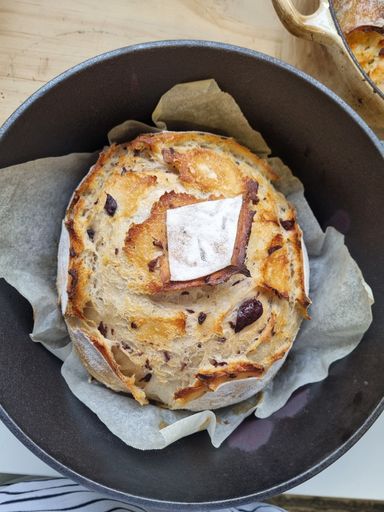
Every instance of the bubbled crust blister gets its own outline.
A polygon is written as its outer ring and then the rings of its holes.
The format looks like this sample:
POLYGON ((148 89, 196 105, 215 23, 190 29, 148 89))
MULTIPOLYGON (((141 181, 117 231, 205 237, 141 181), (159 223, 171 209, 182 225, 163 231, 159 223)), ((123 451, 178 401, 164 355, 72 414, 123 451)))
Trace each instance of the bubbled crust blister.
MULTIPOLYGON (((297 223, 295 210, 271 184, 277 177, 267 162, 229 138, 198 132, 161 132, 140 136, 130 143, 108 146, 75 192, 66 214, 65 225, 70 240, 68 274, 66 286, 68 299, 65 316, 71 337, 88 371, 97 379, 112 388, 129 392, 143 405, 150 399, 162 402, 171 408, 199 409, 199 397, 204 397, 204 409, 210 406, 206 396, 222 384, 255 377, 262 382, 269 370, 286 356, 309 305, 305 290, 300 228, 297 223), (235 196, 243 194, 243 205, 232 265, 208 277, 188 282, 172 283, 169 276, 165 222, 166 209, 203 201, 235 196), (84 349, 85 338, 106 364, 103 370, 90 350, 84 349), (252 324, 240 316, 254 314, 252 324)), ((227 404, 220 402, 221 407, 237 400, 232 395, 227 404)))

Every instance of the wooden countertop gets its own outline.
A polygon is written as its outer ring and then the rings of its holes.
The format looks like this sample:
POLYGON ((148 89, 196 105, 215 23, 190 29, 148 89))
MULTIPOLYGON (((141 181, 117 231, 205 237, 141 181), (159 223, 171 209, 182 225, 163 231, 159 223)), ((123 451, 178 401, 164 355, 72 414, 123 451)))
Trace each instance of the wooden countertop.
POLYGON ((270 0, 109 0, 105 3, 98 0, 0 0, 0 125, 29 96, 46 82, 70 67, 86 59, 109 50, 141 42, 165 39, 191 38, 221 41, 258 50, 280 58, 284 31, 275 13, 270 0))

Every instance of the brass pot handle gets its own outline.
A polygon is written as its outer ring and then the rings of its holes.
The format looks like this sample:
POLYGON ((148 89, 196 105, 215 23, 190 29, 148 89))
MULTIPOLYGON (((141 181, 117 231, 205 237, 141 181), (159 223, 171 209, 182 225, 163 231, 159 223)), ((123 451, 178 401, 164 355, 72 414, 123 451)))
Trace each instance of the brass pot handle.
POLYGON ((313 40, 326 45, 334 45, 335 43, 342 46, 342 40, 336 29, 330 10, 329 0, 320 0, 318 9, 312 15, 303 15, 293 4, 292 0, 272 0, 276 12, 284 26, 294 35, 304 39, 313 40))

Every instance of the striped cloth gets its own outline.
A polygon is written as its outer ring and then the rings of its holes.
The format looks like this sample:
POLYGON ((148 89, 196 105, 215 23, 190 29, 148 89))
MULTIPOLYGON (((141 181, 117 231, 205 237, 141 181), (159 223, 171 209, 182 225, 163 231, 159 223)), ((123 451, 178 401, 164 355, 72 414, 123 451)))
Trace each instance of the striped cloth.
MULTIPOLYGON (((28 481, 0 486, 0 512, 58 512, 62 511, 87 512, 155 512, 154 508, 150 510, 134 505, 130 505, 88 489, 65 478, 55 478, 49 479, 28 481)), ((242 506, 238 508, 224 509, 228 512, 285 512, 281 509, 267 504, 257 503, 252 505, 242 506)))

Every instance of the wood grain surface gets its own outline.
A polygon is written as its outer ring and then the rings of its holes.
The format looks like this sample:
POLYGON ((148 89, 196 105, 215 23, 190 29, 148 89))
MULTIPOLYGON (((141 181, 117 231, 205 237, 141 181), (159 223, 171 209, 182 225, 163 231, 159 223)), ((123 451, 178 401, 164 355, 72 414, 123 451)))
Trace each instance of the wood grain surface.
POLYGON ((284 30, 275 13, 270 0, 109 0, 105 2, 98 0, 0 0, 0 125, 29 96, 46 82, 70 67, 86 59, 106 51, 140 42, 168 39, 190 38, 221 41, 254 49, 279 57, 281 53, 284 30))

